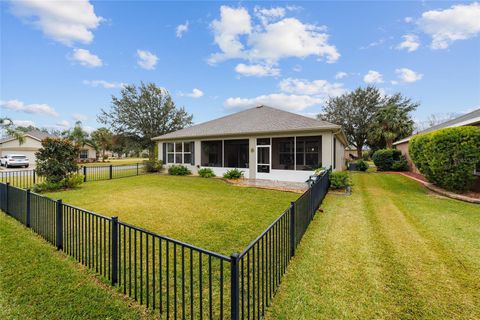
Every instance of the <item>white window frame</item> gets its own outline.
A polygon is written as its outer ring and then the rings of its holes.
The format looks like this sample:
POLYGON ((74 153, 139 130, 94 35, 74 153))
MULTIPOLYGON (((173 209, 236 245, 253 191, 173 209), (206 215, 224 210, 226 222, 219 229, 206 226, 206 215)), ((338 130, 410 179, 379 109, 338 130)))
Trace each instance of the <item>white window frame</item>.
POLYGON ((185 146, 186 144, 190 144, 194 141, 187 141, 189 142, 183 141, 175 141, 171 142, 167 142, 166 149, 166 164, 191 164, 191 159, 189 162, 185 162, 185 154, 189 154, 191 157, 192 153, 191 147, 190 145, 190 150, 189 152, 185 152, 185 146), (178 144, 179 143, 183 144, 182 145, 182 151, 177 153, 176 148, 176 144, 178 144), (173 152, 169 151, 168 147, 168 143, 173 145, 173 152), (177 156, 177 155, 181 155, 181 162, 176 162, 177 156), (173 155, 173 162, 168 161, 169 155, 173 155))
POLYGON ((90 158, 88 156, 88 153, 89 155, 88 149, 81 149, 79 155, 79 159, 83 159, 82 160, 90 158), (87 155, 84 157, 82 157, 82 154, 87 155))

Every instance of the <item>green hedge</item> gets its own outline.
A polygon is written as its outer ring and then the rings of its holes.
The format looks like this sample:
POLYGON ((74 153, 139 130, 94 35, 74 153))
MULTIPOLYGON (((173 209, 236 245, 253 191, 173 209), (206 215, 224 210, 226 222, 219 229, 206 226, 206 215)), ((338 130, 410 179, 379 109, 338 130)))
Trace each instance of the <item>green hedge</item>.
POLYGON ((402 155, 400 150, 394 149, 380 149, 373 154, 372 159, 377 168, 378 171, 403 171, 408 169, 407 161, 403 155, 402 155))
POLYGON ((190 175, 191 173, 191 171, 186 167, 182 165, 173 165, 168 168, 168 172, 170 175, 181 176, 190 175))
POLYGON ((409 153, 418 170, 431 182, 445 189, 455 191, 465 191, 471 188, 476 178, 473 174, 475 166, 480 160, 480 127, 464 126, 465 127, 447 128, 429 133, 415 136, 410 140, 409 147, 409 153))

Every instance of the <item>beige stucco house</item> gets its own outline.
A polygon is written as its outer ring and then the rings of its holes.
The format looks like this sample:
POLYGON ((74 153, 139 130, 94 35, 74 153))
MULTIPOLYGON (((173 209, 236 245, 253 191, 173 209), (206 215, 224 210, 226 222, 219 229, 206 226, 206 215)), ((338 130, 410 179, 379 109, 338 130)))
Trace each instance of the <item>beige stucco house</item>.
POLYGON ((201 168, 211 168, 217 176, 221 176, 230 169, 237 168, 243 170, 245 178, 303 182, 319 167, 330 167, 334 170, 344 170, 345 162, 344 151, 347 144, 346 138, 340 126, 324 121, 318 120, 266 106, 259 106, 217 119, 196 125, 174 132, 154 138, 159 147, 159 160, 163 161, 167 167, 176 164, 181 164, 186 166, 195 173, 201 168))

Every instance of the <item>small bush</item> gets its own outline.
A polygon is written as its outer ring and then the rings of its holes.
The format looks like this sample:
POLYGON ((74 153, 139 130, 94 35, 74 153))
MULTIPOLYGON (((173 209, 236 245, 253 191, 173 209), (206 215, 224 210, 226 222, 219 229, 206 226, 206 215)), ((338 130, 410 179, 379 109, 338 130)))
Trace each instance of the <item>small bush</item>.
POLYGON ((149 159, 149 160, 144 161, 144 167, 146 172, 148 172, 152 173, 153 172, 157 172, 161 171, 163 166, 163 162, 158 160, 153 159, 149 159))
POLYGON ((352 183, 348 174, 346 171, 332 171, 330 175, 330 189, 344 189, 352 185, 352 183))
POLYGON ((241 170, 234 168, 236 169, 231 169, 226 172, 223 176, 226 179, 238 179, 243 177, 244 173, 243 171, 239 171, 241 170))
POLYGON ((402 154, 400 159, 393 162, 392 166, 392 170, 397 171, 407 171, 408 169, 408 163, 405 157, 402 154))
POLYGON ((64 188, 71 189, 79 187, 83 182, 84 180, 84 176, 81 174, 76 173, 69 176, 65 179, 63 180, 63 184, 64 188))
POLYGON ((215 175, 212 169, 210 168, 202 168, 198 170, 198 173, 200 177, 207 178, 215 177, 215 175))
POLYGON ((173 165, 169 167, 168 172, 171 175, 177 176, 181 176, 190 175, 191 173, 191 171, 186 167, 182 165, 173 165))
POLYGON ((413 137, 410 141, 409 146, 409 152, 412 159, 419 171, 431 182, 445 189, 455 191, 465 191, 470 189, 476 179, 473 173, 480 158, 480 127, 465 126, 464 127, 446 128, 429 133, 413 137))
POLYGON ((365 172, 368 168, 369 167, 367 163, 363 160, 358 160, 354 163, 356 163, 356 168, 358 171, 362 171, 365 172))
POLYGON ((396 149, 380 149, 375 152, 372 157, 374 163, 379 171, 389 171, 393 169, 392 167, 394 162, 397 161, 401 160, 401 151, 396 149))
POLYGON ((38 193, 56 191, 64 189, 73 189, 79 187, 83 183, 84 179, 82 174, 75 173, 70 175, 66 178, 59 182, 53 182, 45 181, 41 183, 36 184, 32 187, 32 191, 38 193))

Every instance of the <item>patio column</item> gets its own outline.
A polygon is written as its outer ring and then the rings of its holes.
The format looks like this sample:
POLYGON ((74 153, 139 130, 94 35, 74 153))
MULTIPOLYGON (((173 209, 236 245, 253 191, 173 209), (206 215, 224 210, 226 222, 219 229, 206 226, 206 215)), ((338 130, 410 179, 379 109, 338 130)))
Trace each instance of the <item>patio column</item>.
POLYGON ((326 168, 333 167, 333 134, 330 132, 325 132, 323 133, 322 134, 322 166, 326 168))
POLYGON ((249 178, 254 179, 256 178, 256 138, 249 138, 249 178))

